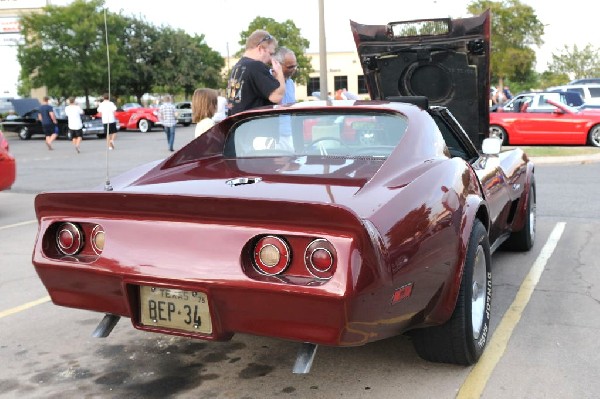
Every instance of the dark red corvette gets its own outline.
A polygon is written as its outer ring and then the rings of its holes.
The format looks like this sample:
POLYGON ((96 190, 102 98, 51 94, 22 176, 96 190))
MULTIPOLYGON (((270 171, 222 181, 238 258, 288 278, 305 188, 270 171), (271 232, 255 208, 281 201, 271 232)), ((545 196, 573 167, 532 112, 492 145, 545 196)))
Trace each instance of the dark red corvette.
MULTIPOLYGON (((98 190, 39 194, 35 204, 40 225, 32 262, 55 304, 107 313, 95 334, 105 337, 120 316, 130 318, 135 328, 208 340, 226 340, 240 332, 303 342, 294 371, 307 372, 317 345, 356 346, 411 331, 418 354, 429 360, 465 364, 477 362, 489 337, 491 289, 491 253, 501 245, 528 251, 535 238, 535 186, 532 165, 520 149, 500 153, 498 139, 485 139, 480 153, 447 108, 427 105, 427 98, 414 96, 374 101, 309 102, 250 111, 229 117, 166 160, 141 167, 112 181, 112 191, 98 190)), ((483 40, 482 58, 487 56, 487 38, 483 31, 469 40, 483 40)), ((451 52, 469 49, 468 40, 451 52)), ((478 19, 481 27, 490 22, 486 15, 478 19)), ((436 44, 434 52, 450 49, 436 44)))

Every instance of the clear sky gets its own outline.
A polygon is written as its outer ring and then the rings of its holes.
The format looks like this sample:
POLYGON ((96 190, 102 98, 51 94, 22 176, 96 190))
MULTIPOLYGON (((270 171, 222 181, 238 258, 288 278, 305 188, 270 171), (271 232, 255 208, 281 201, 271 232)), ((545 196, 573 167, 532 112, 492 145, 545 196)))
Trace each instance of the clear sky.
MULTIPOLYGON (((304 0, 293 2, 276 1, 224 0, 202 1, 176 0, 161 1, 139 0, 105 0, 106 6, 112 11, 141 17, 158 26, 165 25, 183 29, 190 34, 204 34, 206 43, 225 57, 228 52, 232 55, 240 49, 240 32, 247 29, 251 21, 258 16, 269 17, 281 23, 290 18, 310 42, 309 52, 319 52, 319 15, 318 0, 304 0)), ((393 21, 442 17, 451 17, 455 18, 468 16, 467 9, 468 0, 370 0, 363 2, 348 0, 324 0, 325 34, 328 51, 355 51, 348 20, 366 24, 383 24, 393 21)), ((520 0, 533 7, 540 21, 545 25, 544 44, 541 48, 534 48, 537 54, 536 70, 544 72, 553 52, 557 53, 566 45, 571 46, 575 44, 581 49, 588 44, 600 48, 600 36, 597 31, 597 13, 591 11, 596 9, 597 0, 576 0, 554 3, 547 0, 520 0)), ((16 78, 19 68, 5 64, 4 69, 16 78)), ((62 5, 68 4, 70 0, 51 0, 51 4, 62 5)), ((2 88, 12 79, 2 81, 2 88)), ((0 48, 0 57, 7 48, 0 48)))

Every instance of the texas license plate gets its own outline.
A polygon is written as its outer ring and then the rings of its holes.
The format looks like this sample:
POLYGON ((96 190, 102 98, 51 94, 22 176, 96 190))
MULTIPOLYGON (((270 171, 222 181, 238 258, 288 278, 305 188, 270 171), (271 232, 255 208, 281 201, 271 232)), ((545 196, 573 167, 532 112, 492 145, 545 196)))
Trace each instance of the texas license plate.
POLYGON ((140 290, 141 324, 148 326, 161 327, 195 333, 212 334, 212 325, 210 315, 207 294, 200 292, 145 286, 141 286, 140 290))

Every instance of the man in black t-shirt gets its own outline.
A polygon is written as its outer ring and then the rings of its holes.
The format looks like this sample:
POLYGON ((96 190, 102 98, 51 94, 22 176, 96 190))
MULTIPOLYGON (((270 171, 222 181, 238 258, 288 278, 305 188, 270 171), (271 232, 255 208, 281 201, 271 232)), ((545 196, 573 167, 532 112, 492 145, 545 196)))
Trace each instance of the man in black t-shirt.
POLYGON ((272 58, 277 46, 277 40, 264 30, 256 30, 248 37, 244 54, 233 68, 228 82, 227 95, 230 115, 246 110, 262 106, 277 104, 281 101, 285 92, 285 80, 280 62, 272 58), (267 66, 270 62, 272 69, 267 66))
POLYGON ((42 128, 45 138, 46 144, 49 150, 53 150, 52 143, 57 137, 58 129, 57 122, 53 107, 49 103, 49 96, 44 96, 43 100, 43 104, 39 107, 38 114, 38 118, 42 124, 42 128))

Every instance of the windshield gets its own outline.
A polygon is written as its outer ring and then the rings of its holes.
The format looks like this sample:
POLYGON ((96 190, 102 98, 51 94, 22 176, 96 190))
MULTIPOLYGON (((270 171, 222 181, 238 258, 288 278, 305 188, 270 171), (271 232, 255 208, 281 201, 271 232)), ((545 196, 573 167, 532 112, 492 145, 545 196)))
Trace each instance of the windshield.
POLYGON ((366 157, 387 158, 402 138, 406 130, 407 124, 406 118, 400 115, 366 112, 360 113, 304 113, 272 114, 244 120, 233 127, 225 146, 225 157, 237 158, 267 157, 280 156, 301 156, 314 155, 344 157, 366 157))

